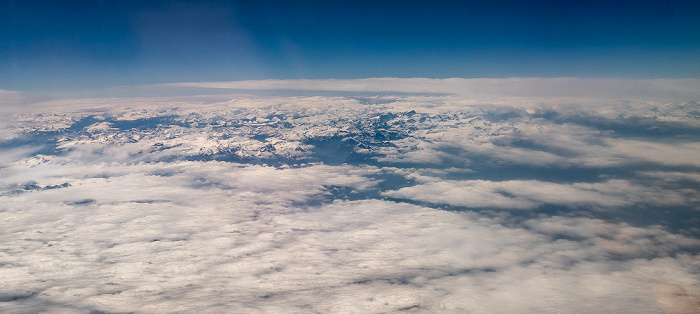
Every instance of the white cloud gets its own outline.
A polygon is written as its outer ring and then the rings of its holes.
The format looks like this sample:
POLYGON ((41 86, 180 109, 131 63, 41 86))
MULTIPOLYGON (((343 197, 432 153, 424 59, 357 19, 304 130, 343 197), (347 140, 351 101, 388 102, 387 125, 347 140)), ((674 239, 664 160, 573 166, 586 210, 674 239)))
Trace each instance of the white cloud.
POLYGON ((680 166, 685 165, 700 167, 700 160, 696 155, 700 150, 700 143, 678 143, 672 144, 633 140, 607 140, 614 151, 638 160, 649 161, 666 165, 676 165, 680 166))
POLYGON ((4 113, 7 110, 11 109, 16 106, 18 106, 25 96, 19 92, 0 89, 0 103, 2 106, 1 108, 4 113))
POLYGON ((524 224, 534 230, 552 236, 564 236, 569 238, 578 239, 593 246, 592 250, 600 250, 602 254, 631 258, 638 257, 665 257, 669 254, 696 248, 700 248, 700 240, 669 233, 659 226, 645 228, 633 227, 625 223, 610 223, 599 219, 581 218, 550 217, 528 220, 524 224))
POLYGON ((640 172, 641 175, 661 179, 665 181, 681 181, 683 180, 700 182, 700 173, 694 172, 678 172, 676 171, 672 172, 650 171, 646 171, 644 172, 640 172))
POLYGON ((52 97, 28 94, 16 91, 6 90, 0 89, 0 115, 0 127, 5 123, 7 123, 6 118, 12 115, 24 113, 32 109, 36 109, 37 105, 50 99, 52 99, 52 97))
MULTIPOLYGON (((83 179, 62 191, 40 191, 7 198, 2 216, 2 271, 7 298, 27 299, 5 305, 9 313, 51 302, 55 309, 152 312, 245 309, 255 312, 302 310, 326 312, 339 311, 394 311, 410 308, 424 312, 473 310, 478 312, 519 310, 530 312, 613 310, 632 313, 641 309, 659 309, 651 293, 659 281, 671 281, 693 293, 699 292, 700 282, 691 275, 695 269, 679 260, 662 257, 675 249, 699 244, 692 240, 657 229, 647 230, 593 220, 579 220, 559 217, 529 221, 532 230, 503 226, 499 221, 471 213, 455 213, 378 200, 338 201, 315 208, 302 209, 283 205, 286 199, 295 199, 293 190, 267 198, 251 195, 263 187, 229 189, 220 185, 196 186, 181 177, 185 172, 165 177, 133 175, 100 179, 83 179), (620 256, 632 258, 625 262, 607 260, 606 252, 627 252, 641 249, 642 259, 631 253, 620 256), (559 233, 583 235, 584 241, 551 241, 547 236, 559 233), (95 197, 95 203, 69 205, 62 200, 95 197), (561 230, 561 226, 578 231, 561 230)), ((244 167, 225 173, 224 177, 261 169, 244 167)), ((222 181, 222 171, 211 171, 205 181, 222 181)), ((259 177, 262 181, 278 178, 275 172, 259 177)))
POLYGON ((559 78, 536 78, 470 79, 454 78, 440 79, 418 78, 368 78, 366 79, 328 79, 310 80, 306 79, 290 80, 254 80, 244 81, 175 83, 155 85, 152 87, 190 87, 228 89, 301 90, 326 91, 402 92, 407 93, 440 93, 460 95, 474 98, 483 97, 549 97, 627 100, 662 101, 697 101, 700 97, 700 80, 692 79, 664 79, 646 80, 559 78))
MULTIPOLYGON (((694 129, 693 107, 644 103, 621 106, 602 102, 595 106, 544 104, 534 98, 520 98, 521 105, 486 105, 465 96, 289 97, 223 96, 196 97, 58 100, 40 104, 37 110, 9 116, 8 132, 17 135, 19 145, 0 150, 0 231, 0 311, 9 313, 38 312, 48 309, 58 312, 362 312, 490 313, 595 312, 633 313, 689 310, 696 306, 700 290, 697 234, 662 221, 629 221, 628 210, 645 210, 667 219, 679 219, 674 206, 693 208, 699 202, 695 172, 681 173, 678 166, 698 165, 692 158, 700 148, 680 136, 674 145, 643 137, 630 138, 569 117, 589 117, 625 124, 643 116, 653 122, 672 121, 681 131, 694 129), (344 142, 361 155, 354 164, 326 164, 318 151, 337 154, 344 142), (402 202, 409 201, 504 210, 451 212, 402 202), (564 172, 574 167, 601 174, 550 181, 542 171, 564 172), (513 209, 533 209, 544 204, 576 208, 557 215, 513 209), (504 180, 488 177, 513 165, 532 172, 500 174, 504 180), (548 112, 566 117, 562 121, 544 118, 548 112), (213 156, 229 157, 237 162, 207 160, 213 156)), ((517 85, 512 93, 540 92, 538 84, 553 83, 556 88, 586 80, 371 80, 359 81, 275 81, 276 88, 319 83, 324 89, 347 83, 347 89, 433 88, 443 82, 448 89, 467 84, 497 95, 500 87, 517 85)), ((629 83, 628 91, 647 84, 670 90, 683 85, 681 81, 629 83)), ((600 86, 590 82, 582 90, 600 86)))
POLYGON ((402 188, 398 190, 382 192, 384 196, 400 199, 407 199, 436 204, 443 204, 473 208, 526 209, 531 209, 547 204, 570 206, 574 207, 589 206, 596 208, 612 208, 637 204, 685 205, 689 201, 683 194, 654 187, 635 185, 623 180, 611 180, 600 183, 585 183, 561 184, 531 180, 520 180, 498 181, 475 180, 457 181, 444 180, 437 182, 431 182, 402 188))

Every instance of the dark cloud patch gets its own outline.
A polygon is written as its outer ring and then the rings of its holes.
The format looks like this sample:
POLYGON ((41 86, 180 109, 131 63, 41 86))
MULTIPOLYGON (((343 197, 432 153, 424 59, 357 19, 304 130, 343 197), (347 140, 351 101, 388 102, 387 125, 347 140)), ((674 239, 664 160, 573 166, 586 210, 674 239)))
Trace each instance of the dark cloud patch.
POLYGON ((83 200, 72 201, 66 202, 66 204, 74 206, 85 206, 94 204, 98 201, 94 199, 81 199, 83 200))

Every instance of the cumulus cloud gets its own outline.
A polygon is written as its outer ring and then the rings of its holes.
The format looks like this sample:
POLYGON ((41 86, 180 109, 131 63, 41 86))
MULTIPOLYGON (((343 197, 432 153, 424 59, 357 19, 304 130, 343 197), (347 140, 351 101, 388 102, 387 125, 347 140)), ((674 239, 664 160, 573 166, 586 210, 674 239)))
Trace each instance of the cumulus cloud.
POLYGON ((562 205, 575 207, 582 206, 590 206, 598 208, 606 208, 644 204, 683 205, 690 201, 680 193, 668 191, 660 188, 635 185, 623 180, 612 180, 600 183, 585 183, 563 184, 530 180, 491 181, 481 180, 453 181, 446 180, 438 182, 430 182, 403 188, 393 191, 384 191, 382 195, 394 198, 415 200, 428 203, 445 204, 470 208, 531 209, 547 204, 562 205))
POLYGON ((700 173, 686 172, 679 172, 675 171, 671 172, 651 171, 640 172, 641 175, 646 176, 662 179, 666 181, 691 181, 700 182, 700 173))
MULTIPOLYGON (((659 309, 649 295, 659 279, 694 278, 688 273, 694 270, 674 260, 666 260, 664 267, 673 266, 675 271, 657 279, 643 268, 659 269, 662 258, 676 249, 699 245, 696 241, 657 230, 648 231, 591 220, 579 228, 581 221, 558 218, 527 222, 531 230, 503 226, 496 221, 471 213, 455 213, 379 200, 339 201, 309 209, 291 207, 270 197, 267 205, 244 188, 231 191, 219 186, 188 188, 177 176, 127 177, 127 181, 86 179, 61 192, 73 197, 59 196, 51 190, 15 196, 2 216, 15 218, 4 225, 3 246, 3 276, 8 284, 4 292, 11 301, 8 311, 53 303, 53 308, 66 310, 97 309, 104 311, 159 311, 163 309, 202 310, 234 308, 261 311, 305 309, 316 311, 392 311, 411 308, 425 312, 499 309, 537 311, 617 309, 634 311, 643 307, 659 309), (632 259, 617 270, 599 253, 619 253, 632 259), (69 189, 85 189, 88 184, 96 202, 66 203, 63 199, 82 199, 88 196, 69 189), (585 241, 551 241, 547 236, 557 233, 583 237, 585 241), (582 302, 593 299, 608 298, 607 304, 582 302), (635 250, 641 250, 642 260, 635 259, 635 250), (120 197, 107 194, 118 188, 120 197), (553 298, 551 303, 538 302, 543 298, 553 298), (571 295, 581 302, 571 303, 571 295), (615 278, 605 274, 615 271, 615 278), (530 291, 525 296, 517 291, 530 291)), ((688 281, 682 286, 697 287, 698 281, 688 281)))
POLYGON ((700 247, 700 240, 678 235, 670 234, 659 226, 647 228, 634 227, 624 223, 611 223, 598 219, 580 218, 549 217, 551 218, 528 220, 524 224, 536 231, 555 237, 564 237, 570 239, 578 239, 588 243, 592 246, 591 250, 600 250, 600 253, 628 258, 633 257, 649 257, 666 256, 677 252, 700 247))
MULTIPOLYGON (((0 272, 0 310, 7 313, 44 312, 262 312, 480 312, 616 312, 623 313, 692 311, 700 295, 699 230, 694 228, 699 204, 695 110, 697 103, 599 103, 594 106, 571 103, 553 105, 533 97, 516 105, 486 103, 459 95, 430 95, 303 97, 221 95, 193 97, 52 100, 5 118, 8 137, 0 140, 0 272)), ((496 94, 508 86, 527 95, 541 83, 576 84, 586 80, 486 80, 371 79, 358 81, 294 81, 240 82, 224 88, 298 88, 317 83, 319 89, 346 89, 439 92, 436 86, 445 82, 445 90, 468 86, 496 94)), ((655 81, 615 87, 628 92, 645 84, 671 90, 693 83, 655 81)), ((601 87, 589 81, 585 88, 601 87)))
MULTIPOLYGON (((3 276, 8 284, 4 292, 11 301, 8 310, 53 304, 53 308, 66 310, 97 309, 104 311, 159 311, 163 309, 200 310, 235 308, 262 311, 305 309, 316 311, 351 310, 377 312, 412 308, 424 312, 499 309, 504 310, 555 311, 571 304, 564 300, 575 294, 580 302, 596 295, 610 299, 609 303, 574 303, 575 310, 659 308, 648 296, 657 280, 642 270, 659 259, 637 265, 633 253, 615 280, 604 274, 614 270, 598 252, 625 252, 625 246, 648 251, 644 239, 657 244, 653 248, 659 256, 698 242, 657 230, 652 232, 626 227, 620 229, 592 219, 593 233, 578 227, 581 221, 558 218, 527 222, 532 230, 502 226, 498 221, 470 213, 455 213, 378 200, 340 201, 309 209, 291 207, 275 196, 260 204, 261 197, 252 195, 258 188, 241 188, 232 190, 216 185, 192 187, 176 175, 147 177, 127 175, 120 179, 85 179, 62 191, 41 191, 12 197, 3 216, 15 218, 2 227, 9 231, 3 235, 4 261, 3 276), (559 233, 578 235, 566 228, 577 228, 586 241, 552 241, 544 235, 559 233), (65 203, 65 199, 84 199, 87 184, 95 202, 65 203), (553 297, 553 303, 538 302, 541 297, 553 297), (566 226, 553 231, 551 224, 566 226), (530 291, 527 297, 516 291, 530 291), (597 290, 598 284, 609 289, 597 290)), ((667 260, 679 273, 664 276, 672 279, 691 271, 673 260, 667 260)), ((681 283, 692 288, 699 284, 695 281, 681 283)))

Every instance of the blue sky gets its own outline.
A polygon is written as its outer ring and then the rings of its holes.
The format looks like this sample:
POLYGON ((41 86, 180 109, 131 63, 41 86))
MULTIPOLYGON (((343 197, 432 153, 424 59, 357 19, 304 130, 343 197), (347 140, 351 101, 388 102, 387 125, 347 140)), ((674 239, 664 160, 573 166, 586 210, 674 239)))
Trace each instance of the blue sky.
POLYGON ((113 86, 162 83, 267 79, 302 79, 389 77, 467 78, 484 77, 563 77, 648 79, 653 78, 700 78, 700 4, 690 1, 457 1, 150 1, 4 1, 0 2, 0 89, 27 91, 100 88, 113 86))

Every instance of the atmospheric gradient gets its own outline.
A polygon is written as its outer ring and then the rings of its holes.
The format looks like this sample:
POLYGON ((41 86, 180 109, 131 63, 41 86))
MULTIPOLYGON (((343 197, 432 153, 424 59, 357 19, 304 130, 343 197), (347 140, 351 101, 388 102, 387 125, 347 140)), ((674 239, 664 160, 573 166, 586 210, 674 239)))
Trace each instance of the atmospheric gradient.
POLYGON ((2 1, 0 15, 0 313, 700 313, 700 81, 698 5, 690 2, 614 1, 577 3, 564 1, 429 2, 425 1, 71 1, 2 1))

